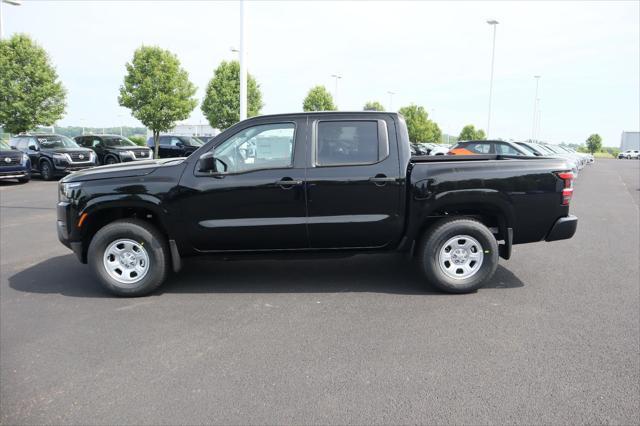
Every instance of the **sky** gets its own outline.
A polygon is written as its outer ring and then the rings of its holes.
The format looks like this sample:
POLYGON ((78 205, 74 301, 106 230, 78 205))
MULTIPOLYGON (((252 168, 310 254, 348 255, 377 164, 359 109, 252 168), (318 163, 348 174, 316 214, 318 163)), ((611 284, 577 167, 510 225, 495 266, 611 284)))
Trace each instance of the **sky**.
MULTIPOLYGON (((311 87, 323 84, 335 95, 334 73, 339 75, 337 103, 340 110, 361 110, 365 102, 376 99, 390 111, 414 103, 424 107, 445 133, 457 135, 466 123, 487 130, 493 29, 486 20, 497 19, 490 137, 516 140, 530 138, 534 129, 535 75, 540 75, 539 96, 539 138, 554 143, 582 143, 592 132, 601 134, 605 146, 618 146, 622 131, 640 131, 640 1, 577 1, 565 2, 537 1, 369 2, 249 1, 246 5, 248 68, 260 85, 265 105, 262 114, 302 111, 302 100, 311 87)), ((141 124, 117 103, 118 90, 124 80, 125 66, 140 45, 156 45, 174 52, 198 89, 197 96, 200 100, 217 64, 238 57, 230 48, 239 47, 240 9, 238 1, 26 1, 20 6, 3 5, 4 37, 17 32, 27 33, 46 49, 68 93, 66 115, 56 124, 94 127, 141 124)), ((185 124, 207 123, 198 105, 185 124)))

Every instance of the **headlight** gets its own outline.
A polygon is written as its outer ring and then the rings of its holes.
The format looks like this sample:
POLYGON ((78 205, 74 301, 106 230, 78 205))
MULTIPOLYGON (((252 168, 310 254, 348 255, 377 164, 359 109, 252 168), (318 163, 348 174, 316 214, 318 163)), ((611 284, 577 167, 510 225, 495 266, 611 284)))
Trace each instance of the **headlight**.
POLYGON ((71 202, 79 192, 81 183, 77 182, 65 183, 67 182, 60 182, 59 186, 59 190, 58 197, 59 201, 71 202))
POLYGON ((28 155, 23 153, 21 160, 21 165, 25 166, 29 160, 29 156, 28 155))
POLYGON ((134 153, 131 151, 120 151, 119 153, 120 157, 130 158, 134 158, 134 153))
POLYGON ((65 162, 71 162, 71 159, 68 154, 58 153, 54 153, 53 156, 54 163, 58 163, 57 164, 65 162))

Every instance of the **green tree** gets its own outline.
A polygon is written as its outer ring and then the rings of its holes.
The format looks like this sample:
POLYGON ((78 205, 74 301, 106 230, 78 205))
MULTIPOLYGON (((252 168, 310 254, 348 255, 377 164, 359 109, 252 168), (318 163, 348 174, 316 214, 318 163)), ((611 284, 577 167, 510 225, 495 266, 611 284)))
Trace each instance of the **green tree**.
POLYGON ((197 88, 189 81, 188 74, 181 66, 177 56, 169 51, 156 47, 142 46, 135 51, 132 62, 126 64, 127 74, 124 79, 124 83, 120 88, 119 104, 130 109, 135 117, 151 130, 153 134, 155 150, 155 157, 158 158, 159 142, 159 133, 174 127, 177 121, 186 119, 197 105, 197 101, 194 97, 197 88))
POLYGON ((64 115, 66 105, 65 101, 66 93, 50 60, 45 50, 24 34, 17 34, 6 40, 0 40, 0 127, 4 127, 4 131, 12 133, 18 133, 30 130, 40 125, 45 126, 51 126, 64 115))
MULTIPOLYGON (((205 96, 201 106, 201 110, 213 128, 225 129, 240 121, 240 66, 238 61, 223 62, 214 70, 214 75, 208 84, 205 96)), ((247 74, 247 116, 251 117, 259 115, 263 106, 262 97, 258 83, 252 75, 247 74)))
POLYGON ((363 110, 366 111, 385 111, 384 107, 380 102, 376 101, 369 101, 364 105, 363 110))
POLYGON ((476 130, 474 125, 470 124, 466 126, 465 125, 457 139, 463 141, 466 140, 486 140, 486 135, 483 129, 478 129, 476 130))
POLYGON ((438 125, 428 118, 428 114, 424 107, 413 104, 400 108, 398 112, 404 117, 408 128, 409 138, 411 142, 427 142, 440 143, 442 133, 438 125))
POLYGON ((308 93, 303 102, 303 111, 333 111, 338 110, 334 104, 332 95, 330 94, 324 86, 319 85, 312 88, 308 93))
POLYGON ((602 147, 602 139, 600 135, 598 134, 591 134, 586 140, 586 146, 590 153, 593 154, 593 153, 601 151, 602 147))

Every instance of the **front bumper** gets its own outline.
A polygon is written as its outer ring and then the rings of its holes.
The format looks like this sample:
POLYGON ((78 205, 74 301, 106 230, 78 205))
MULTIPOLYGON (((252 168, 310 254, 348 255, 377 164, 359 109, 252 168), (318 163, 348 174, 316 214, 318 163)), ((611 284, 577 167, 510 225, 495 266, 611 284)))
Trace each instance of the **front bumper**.
POLYGON ((77 242, 71 241, 70 237, 71 231, 70 226, 73 226, 69 222, 69 216, 70 204, 66 202, 58 202, 57 207, 57 233, 59 241, 74 252, 80 261, 84 263, 83 256, 83 249, 81 240, 77 242))
POLYGON ((20 169, 22 170, 0 171, 0 180, 3 179, 14 179, 23 178, 29 176, 29 171, 26 169, 20 169))
POLYGON ((84 164, 78 165, 74 164, 68 165, 55 165, 55 172, 61 174, 65 174, 86 169, 93 167, 95 167, 95 163, 87 163, 89 164, 84 164))
POLYGON ((567 215, 569 216, 559 218, 555 223, 544 240, 548 242, 572 238, 575 233, 577 228, 578 218, 572 215, 567 215))

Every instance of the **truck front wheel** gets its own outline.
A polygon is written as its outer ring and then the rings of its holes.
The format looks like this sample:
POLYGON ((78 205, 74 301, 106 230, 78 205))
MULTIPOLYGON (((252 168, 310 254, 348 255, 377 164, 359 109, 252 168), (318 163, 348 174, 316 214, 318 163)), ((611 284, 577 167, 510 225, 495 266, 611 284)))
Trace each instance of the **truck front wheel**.
POLYGON ((466 293, 474 291, 482 286, 493 276, 498 264, 498 246, 495 237, 486 226, 475 220, 463 218, 457 219, 447 219, 440 222, 428 230, 427 234, 423 240, 419 258, 422 269, 428 281, 443 291, 453 293, 466 293))
POLYGON ((103 286, 111 292, 119 296, 135 297, 149 294, 162 284, 168 274, 169 262, 167 243, 163 235, 152 225, 141 220, 133 219, 126 219, 113 222, 100 229, 94 236, 89 246, 88 255, 88 263, 103 286))

